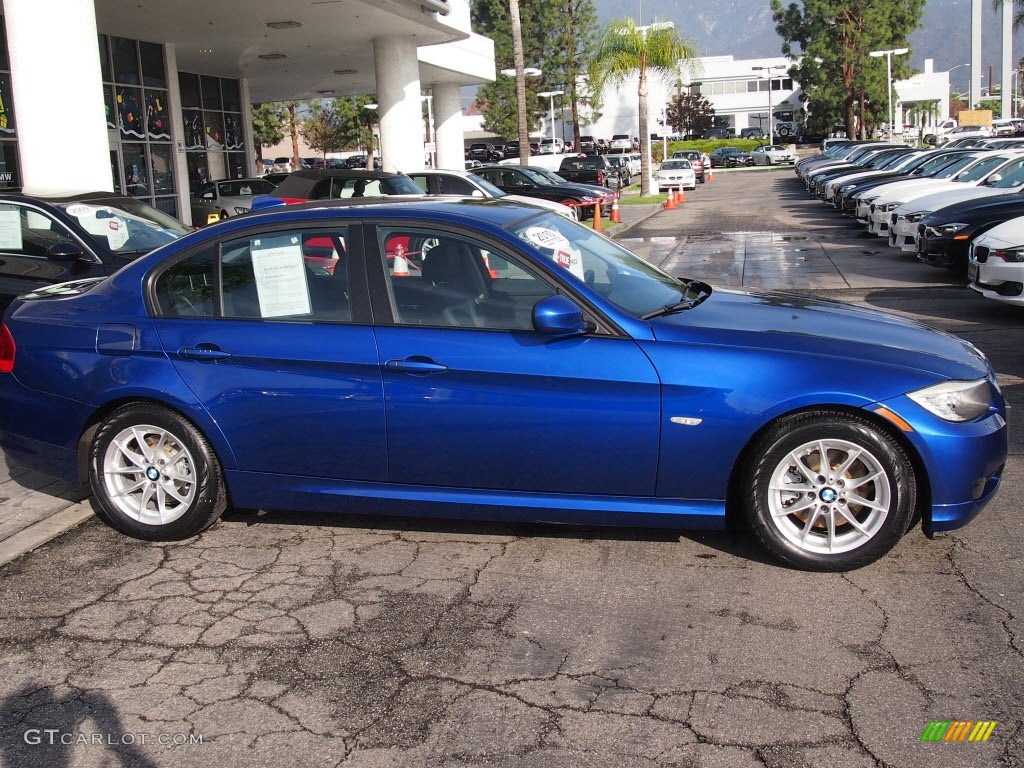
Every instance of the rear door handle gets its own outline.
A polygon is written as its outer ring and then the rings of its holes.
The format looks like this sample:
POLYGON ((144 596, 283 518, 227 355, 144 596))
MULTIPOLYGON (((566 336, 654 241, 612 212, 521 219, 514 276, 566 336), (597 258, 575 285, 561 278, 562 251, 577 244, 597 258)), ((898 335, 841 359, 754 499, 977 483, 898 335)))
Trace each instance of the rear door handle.
POLYGON ((385 364, 388 369, 393 371, 406 373, 423 375, 448 371, 447 365, 437 363, 427 357, 414 356, 404 360, 394 359, 387 361, 385 364))
POLYGON ((214 361, 231 357, 230 353, 222 350, 214 345, 204 345, 193 347, 182 347, 177 351, 180 358, 199 361, 214 361))

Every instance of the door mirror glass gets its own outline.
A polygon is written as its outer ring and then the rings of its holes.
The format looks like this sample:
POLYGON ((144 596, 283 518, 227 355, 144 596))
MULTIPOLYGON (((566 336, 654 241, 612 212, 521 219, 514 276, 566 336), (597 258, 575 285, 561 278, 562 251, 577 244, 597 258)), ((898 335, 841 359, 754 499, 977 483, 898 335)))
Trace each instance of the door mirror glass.
POLYGON ((211 191, 202 194, 202 199, 207 200, 213 200, 215 197, 214 193, 211 191))
POLYGON ((533 326, 538 333, 556 338, 560 338, 584 334, 591 330, 590 324, 584 319, 582 310, 576 303, 564 296, 554 295, 543 299, 536 303, 533 310, 533 326))

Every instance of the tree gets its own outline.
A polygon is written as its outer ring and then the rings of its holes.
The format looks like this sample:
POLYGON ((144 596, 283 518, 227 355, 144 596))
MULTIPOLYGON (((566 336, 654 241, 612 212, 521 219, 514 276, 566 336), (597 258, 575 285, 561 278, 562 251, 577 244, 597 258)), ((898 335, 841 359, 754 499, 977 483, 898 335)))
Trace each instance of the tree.
POLYGON ((262 157, 262 147, 275 145, 284 140, 284 126, 286 118, 286 112, 282 104, 277 101, 253 105, 252 114, 253 137, 255 156, 258 162, 262 157))
POLYGON ((287 133, 290 136, 292 145, 292 168, 298 170, 301 166, 298 144, 298 136, 299 112, 300 102, 293 101, 289 101, 284 104, 286 114, 285 121, 287 133))
POLYGON ((593 96, 585 89, 581 94, 580 83, 581 75, 589 69, 590 62, 596 50, 597 40, 597 15, 593 0, 564 0, 563 4, 564 12, 558 16, 563 25, 563 44, 555 49, 555 57, 546 65, 553 69, 557 66, 562 72, 572 117, 574 147, 579 148, 581 139, 580 120, 580 110, 581 102, 585 107, 593 96))
POLYGON ((1001 108, 1001 98, 988 98, 980 100, 976 108, 979 110, 991 110, 993 119, 998 119, 1002 117, 1001 108))
POLYGON ((595 90, 603 91, 605 86, 619 84, 635 74, 638 78, 639 129, 641 144, 641 196, 650 194, 650 133, 648 123, 648 74, 668 80, 678 79, 680 66, 687 60, 694 59, 699 55, 694 45, 680 37, 673 24, 657 20, 648 27, 639 28, 632 18, 609 21, 604 29, 592 67, 595 90))
POLYGON ((697 134, 713 125, 716 111, 706 98, 696 94, 682 94, 673 97, 666 110, 667 123, 676 134, 687 135, 697 134))
MULTIPOLYGON (((908 37, 919 25, 925 0, 804 0, 784 6, 780 0, 771 0, 771 8, 776 30, 783 40, 782 52, 788 57, 802 57, 788 72, 800 83, 807 103, 808 127, 812 132, 831 133, 837 123, 843 123, 848 136, 855 136, 859 120, 865 127, 888 121, 888 91, 886 58, 870 58, 870 51, 909 47, 908 37)), ((907 56, 895 55, 892 59, 893 79, 903 79, 911 74, 907 56)))
POLYGON ((306 114, 299 123, 299 131, 308 146, 325 157, 328 152, 338 152, 344 145, 344 136, 340 117, 334 108, 333 102, 324 103, 318 100, 307 102, 307 110, 306 114))

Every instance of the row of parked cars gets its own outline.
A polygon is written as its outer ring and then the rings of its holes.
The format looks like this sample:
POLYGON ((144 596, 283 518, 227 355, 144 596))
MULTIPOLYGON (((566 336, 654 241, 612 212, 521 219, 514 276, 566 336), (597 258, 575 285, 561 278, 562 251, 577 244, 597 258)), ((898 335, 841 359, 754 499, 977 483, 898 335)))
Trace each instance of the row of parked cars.
POLYGON ((889 247, 913 254, 923 263, 949 268, 966 277, 971 287, 985 297, 1013 304, 1024 304, 1024 138, 971 138, 957 140, 935 149, 916 149, 904 145, 875 142, 849 142, 833 144, 822 154, 796 163, 796 172, 810 192, 866 227, 868 232, 886 239, 889 247))

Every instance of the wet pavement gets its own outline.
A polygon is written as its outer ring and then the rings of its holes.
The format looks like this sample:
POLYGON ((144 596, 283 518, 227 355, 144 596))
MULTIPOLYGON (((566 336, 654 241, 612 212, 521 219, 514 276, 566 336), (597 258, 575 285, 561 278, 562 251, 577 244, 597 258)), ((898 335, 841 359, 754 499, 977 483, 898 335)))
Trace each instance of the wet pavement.
MULTIPOLYGON (((236 512, 193 541, 158 545, 126 539, 93 520, 0 569, 0 766, 268 766, 582 768, 919 768, 1024 767, 1024 571, 1019 567, 1024 530, 1018 499, 1024 480, 1017 439, 1001 493, 970 527, 929 540, 914 530, 883 561, 849 574, 806 574, 778 567, 741 535, 428 522, 396 518, 236 512), (921 742, 931 721, 996 721, 987 742, 921 742)), ((901 312, 967 336, 990 355, 1011 401, 1024 403, 1024 318, 966 292, 950 274, 882 255, 855 253, 873 248, 788 190, 781 172, 717 176, 712 189, 698 188, 683 211, 654 215, 628 234, 669 269, 721 274, 729 282, 804 290, 901 312)), ((75 503, 13 471, 4 484, 38 500, 75 503)))

